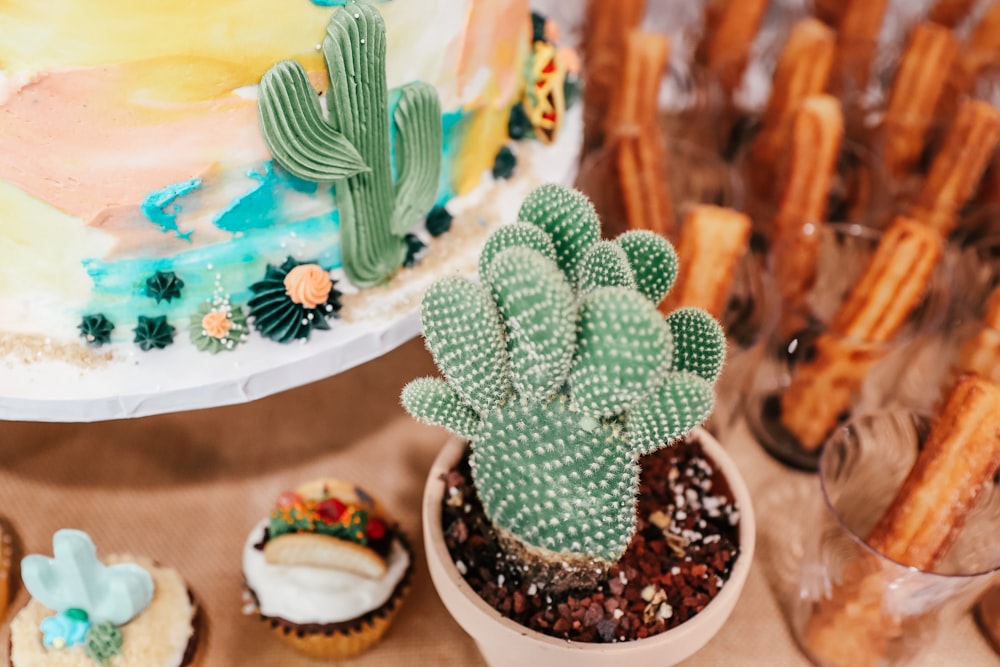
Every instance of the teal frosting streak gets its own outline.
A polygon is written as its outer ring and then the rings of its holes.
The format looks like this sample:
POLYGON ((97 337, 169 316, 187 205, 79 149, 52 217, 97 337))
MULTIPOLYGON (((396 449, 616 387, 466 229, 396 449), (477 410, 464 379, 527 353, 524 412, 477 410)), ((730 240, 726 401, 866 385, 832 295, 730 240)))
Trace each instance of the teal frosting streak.
POLYGON ((443 137, 440 103, 435 89, 427 84, 418 82, 407 84, 399 89, 399 99, 393 111, 390 136, 397 139, 394 148, 397 176, 392 228, 395 234, 405 234, 434 206, 441 169, 443 137))
POLYGON ((180 204, 176 200, 200 188, 202 184, 201 178, 193 178, 186 181, 175 183, 149 193, 142 202, 141 208, 146 217, 153 223, 158 225, 163 233, 172 232, 179 238, 190 241, 193 230, 181 232, 177 223, 177 217, 182 209, 180 204))
POLYGON ((447 112, 442 115, 442 152, 444 157, 440 173, 437 199, 434 206, 443 206, 455 195, 453 164, 461 151, 467 131, 468 123, 471 113, 460 110, 447 112))
MULTIPOLYGON (((153 315, 167 315, 171 321, 187 321, 205 299, 211 298, 220 280, 235 302, 245 302, 250 296, 249 286, 264 274, 268 262, 279 262, 290 252, 281 246, 291 239, 307 242, 307 249, 301 251, 316 259, 321 266, 330 269, 341 267, 338 213, 334 210, 322 215, 249 233, 224 242, 189 249, 168 257, 107 260, 91 259, 85 261, 84 266, 93 283, 93 296, 87 307, 87 312, 101 312, 112 322, 131 323, 138 313, 153 315), (169 303, 165 301, 157 304, 144 295, 145 279, 158 270, 173 271, 186 282, 183 294, 169 303)), ((130 340, 127 329, 123 327, 111 337, 114 342, 130 340)))
POLYGON ((246 193, 233 199, 231 203, 214 216, 213 224, 220 229, 231 232, 243 232, 271 227, 282 222, 286 216, 282 206, 283 195, 290 190, 307 194, 315 194, 319 188, 317 183, 303 180, 274 165, 272 161, 266 161, 260 170, 252 169, 246 175, 257 183, 246 193))

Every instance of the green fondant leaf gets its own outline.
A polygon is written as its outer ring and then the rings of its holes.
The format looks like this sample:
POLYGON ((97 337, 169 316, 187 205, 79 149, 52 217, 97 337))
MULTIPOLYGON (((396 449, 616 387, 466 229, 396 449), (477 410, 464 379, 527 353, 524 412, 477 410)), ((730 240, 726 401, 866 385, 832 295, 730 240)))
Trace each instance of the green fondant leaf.
POLYGON ((440 104, 436 90, 428 84, 418 82, 405 85, 399 91, 400 98, 393 117, 397 135, 395 151, 398 174, 393 215, 392 230, 397 235, 403 235, 434 206, 440 177, 442 148, 443 141, 440 104))
POLYGON ((259 89, 259 118, 265 142, 277 162, 296 177, 316 181, 332 181, 347 178, 370 170, 362 156, 346 137, 323 120, 318 97, 301 65, 297 61, 287 60, 274 65, 262 78, 259 89))

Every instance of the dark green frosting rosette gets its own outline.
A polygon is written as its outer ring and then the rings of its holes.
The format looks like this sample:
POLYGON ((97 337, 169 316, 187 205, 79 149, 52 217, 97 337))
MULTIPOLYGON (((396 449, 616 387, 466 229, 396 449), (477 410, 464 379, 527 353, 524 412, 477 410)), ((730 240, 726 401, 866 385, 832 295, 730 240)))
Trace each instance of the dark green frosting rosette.
POLYGON ((110 342, 111 337, 111 333, 115 326, 106 316, 100 313, 84 315, 78 328, 81 335, 89 345, 97 347, 110 342))
POLYGON ((189 330, 192 343, 201 351, 216 354, 221 351, 233 350, 246 339, 249 332, 248 318, 241 306, 232 306, 227 298, 204 301, 191 317, 189 330))
POLYGON ((151 317, 139 316, 137 325, 134 329, 135 336, 134 341, 144 352, 153 349, 162 349, 173 343, 174 336, 176 329, 167 322, 166 316, 151 317))
POLYGON ((177 277, 175 273, 171 271, 161 271, 157 270, 153 276, 147 279, 145 287, 145 294, 151 298, 155 298, 157 303, 163 300, 169 302, 181 296, 181 291, 184 286, 184 281, 177 277))
MULTIPOLYGON (((264 279, 249 286, 253 296, 248 303, 254 327, 265 337, 281 343, 286 343, 298 339, 308 339, 313 329, 329 330, 328 318, 336 317, 341 307, 340 299, 341 294, 334 286, 335 282, 327 276, 329 287, 324 301, 314 304, 294 296, 286 282, 297 267, 319 267, 315 261, 299 262, 289 256, 281 266, 267 265, 264 279)), ((319 269, 316 274, 321 275, 326 272, 319 269)))

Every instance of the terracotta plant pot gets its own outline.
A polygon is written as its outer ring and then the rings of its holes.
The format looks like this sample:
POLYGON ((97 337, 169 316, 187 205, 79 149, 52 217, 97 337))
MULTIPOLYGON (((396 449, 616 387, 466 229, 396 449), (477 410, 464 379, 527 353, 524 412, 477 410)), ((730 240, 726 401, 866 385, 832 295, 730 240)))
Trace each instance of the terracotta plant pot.
POLYGON ((457 438, 449 440, 437 457, 430 471, 424 493, 422 514, 425 545, 430 573, 439 595, 452 616, 476 642, 487 663, 493 667, 512 665, 545 665, 549 667, 607 667, 627 664, 631 667, 661 667, 681 662, 703 647, 722 627, 736 604, 749 572, 754 553, 756 526, 749 492, 733 461, 717 441, 703 428, 694 431, 705 452, 726 478, 740 512, 739 539, 740 552, 727 582, 707 607, 691 619, 675 628, 649 638, 618 643, 595 643, 571 642, 531 630, 501 615, 484 601, 466 582, 456 568, 446 547, 441 524, 441 505, 445 489, 441 479, 460 459, 465 449, 465 442, 457 438))

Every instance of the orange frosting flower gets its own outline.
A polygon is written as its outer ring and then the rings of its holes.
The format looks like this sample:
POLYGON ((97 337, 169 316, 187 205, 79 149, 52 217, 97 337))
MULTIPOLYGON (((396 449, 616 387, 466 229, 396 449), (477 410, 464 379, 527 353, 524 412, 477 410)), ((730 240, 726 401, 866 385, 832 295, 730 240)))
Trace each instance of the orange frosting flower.
POLYGON ((285 276, 284 283, 286 292, 293 302, 307 308, 312 309, 326 302, 332 289, 332 281, 327 271, 315 264, 303 264, 295 267, 285 276))
POLYGON ((233 325, 226 313, 221 311, 214 311, 206 314, 203 318, 201 324, 206 335, 214 338, 221 339, 225 338, 233 325))

